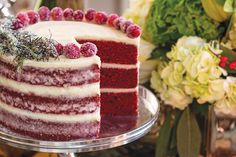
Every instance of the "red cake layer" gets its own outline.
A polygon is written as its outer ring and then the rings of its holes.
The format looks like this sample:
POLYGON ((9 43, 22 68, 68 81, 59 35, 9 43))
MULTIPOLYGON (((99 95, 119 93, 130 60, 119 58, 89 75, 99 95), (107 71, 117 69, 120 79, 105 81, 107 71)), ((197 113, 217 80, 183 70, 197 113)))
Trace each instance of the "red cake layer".
POLYGON ((35 67, 23 66, 23 68, 21 72, 20 73, 16 73, 16 66, 13 65, 0 60, 0 75, 2 75, 10 79, 15 80, 19 82, 23 82, 35 85, 54 86, 62 87, 63 86, 75 86, 92 83, 99 82, 100 74, 100 70, 98 66, 99 65, 93 65, 89 67, 79 69, 61 68, 60 69, 56 68, 43 68, 35 67))
POLYGON ((113 115, 111 116, 118 115, 120 116, 125 115, 123 116, 132 115, 137 115, 137 109, 138 97, 138 93, 136 92, 131 92, 127 93, 101 93, 101 114, 104 115, 113 115))
MULTIPOLYGON (((138 50, 137 46, 123 43, 122 42, 106 41, 91 40, 81 39, 76 40, 81 44, 87 42, 92 42, 97 45, 98 51, 98 55, 101 59, 102 63, 122 64, 137 65, 138 50)), ((129 93, 101 93, 101 115, 137 115, 137 111, 138 99, 137 92, 133 92, 129 93)), ((137 87, 138 81, 138 71, 139 70, 135 69, 128 70, 122 69, 103 68, 102 66, 101 71, 101 84, 100 84, 102 88, 133 88, 137 87)))
POLYGON ((124 69, 118 69, 106 68, 102 68, 101 71, 101 88, 135 88, 137 85, 138 84, 138 80, 137 76, 138 72, 137 69, 128 69, 130 70, 124 69))
POLYGON ((38 113, 64 114, 73 115, 79 114, 92 113, 99 109, 100 105, 100 99, 99 95, 93 97, 77 98, 56 97, 52 97, 38 96, 31 93, 26 93, 28 94, 18 92, 7 88, 2 86, 0 86, 0 100, 6 104, 7 104, 16 108, 22 109, 38 113))
POLYGON ((80 122, 73 123, 57 122, 49 122, 33 119, 29 119, 31 118, 17 116, 5 111, 0 109, 0 122, 1 124, 19 134, 32 137, 33 138, 41 140, 60 141, 64 141, 73 140, 81 138, 86 138, 97 137, 99 133, 100 126, 100 122, 96 121, 80 122))
POLYGON ((98 54, 97 54, 101 59, 102 63, 108 63, 127 64, 135 64, 137 63, 138 51, 137 46, 123 43, 119 42, 109 41, 103 41, 91 40, 77 39, 77 41, 81 44, 86 42, 90 42, 95 43, 98 49, 98 54))

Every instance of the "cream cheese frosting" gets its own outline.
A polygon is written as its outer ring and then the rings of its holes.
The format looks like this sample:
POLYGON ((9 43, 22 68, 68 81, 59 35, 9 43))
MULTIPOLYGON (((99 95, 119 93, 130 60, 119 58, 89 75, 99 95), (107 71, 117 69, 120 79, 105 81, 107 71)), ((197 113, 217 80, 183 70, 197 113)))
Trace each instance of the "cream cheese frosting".
MULTIPOLYGON (((62 115, 48 114, 31 112, 29 111, 16 108, 15 108, 4 103, 0 101, 0 110, 4 110, 10 113, 20 116, 29 117, 27 118, 37 119, 54 122, 65 122, 69 123, 78 122, 85 122, 92 121, 97 120, 95 121, 100 121, 100 111, 98 108, 95 112, 91 113, 74 115, 62 115)), ((1 121, 1 117, 0 115, 0 119, 1 121)))
POLYGON ((61 96, 71 98, 77 97, 76 98, 80 97, 80 98, 93 96, 100 95, 100 87, 99 82, 97 83, 87 84, 79 86, 61 87, 55 87, 49 86, 49 87, 41 85, 33 85, 21 82, 19 82, 0 76, 0 85, 11 89, 19 92, 26 93, 32 93, 38 96, 49 96, 56 97, 61 96))
MULTIPOLYGON (((68 68, 75 69, 88 67, 94 64, 97 64, 100 68, 101 63, 100 58, 97 56, 86 57, 82 57, 75 59, 70 59, 66 58, 63 54, 56 59, 54 58, 50 58, 48 62, 42 61, 38 61, 26 59, 24 61, 24 66, 38 67, 41 68, 68 68)), ((6 62, 11 64, 15 63, 13 61, 15 57, 16 56, 10 56, 2 55, 0 58, 1 59, 6 62)))
POLYGON ((140 38, 136 38, 134 39, 127 37, 124 33, 113 28, 105 25, 99 25, 91 23, 84 22, 70 21, 44 21, 31 25, 25 28, 26 31, 29 31, 39 36, 53 39, 63 44, 70 43, 68 42, 78 44, 75 39, 100 40, 106 40, 118 42, 122 42, 135 45, 138 45, 139 43, 140 38))

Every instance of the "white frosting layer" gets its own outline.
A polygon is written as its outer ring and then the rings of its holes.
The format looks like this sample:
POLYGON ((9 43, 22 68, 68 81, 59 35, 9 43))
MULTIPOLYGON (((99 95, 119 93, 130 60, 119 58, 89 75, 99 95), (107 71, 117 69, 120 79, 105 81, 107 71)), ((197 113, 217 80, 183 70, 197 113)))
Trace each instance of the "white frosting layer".
POLYGON ((130 38, 124 33, 111 27, 109 27, 105 25, 101 25, 90 23, 85 22, 69 21, 43 21, 45 22, 40 22, 29 26, 25 28, 25 30, 30 31, 34 33, 39 36, 50 38, 50 37, 55 40, 61 43, 66 43, 71 42, 76 43, 76 39, 82 39, 101 40, 106 40, 120 42, 136 45, 138 46, 140 38, 136 38, 134 39, 130 38))
POLYGON ((136 88, 103 88, 101 89, 101 93, 125 93, 134 92, 138 90, 137 86, 136 88))
POLYGON ((37 113, 24 110, 23 110, 16 108, 10 106, 0 101, 0 110, 2 109, 10 113, 14 114, 18 116, 27 117, 33 119, 46 121, 55 122, 64 122, 68 123, 77 122, 81 122, 96 121, 94 120, 100 121, 100 111, 99 109, 93 113, 84 114, 76 115, 59 115, 51 114, 37 113))
MULTIPOLYGON (((100 58, 97 56, 87 57, 83 57, 76 59, 69 59, 62 55, 63 56, 59 56, 58 59, 52 58, 49 59, 49 61, 42 61, 28 60, 24 60, 24 66, 38 67, 43 68, 67 68, 76 69, 81 68, 88 67, 94 64, 97 64, 100 68, 101 63, 100 58)), ((12 64, 14 59, 14 56, 10 56, 2 55, 0 58, 2 58, 4 61, 12 64)))
POLYGON ((120 69, 136 69, 140 66, 138 64, 134 64, 130 65, 131 64, 120 64, 106 63, 102 63, 101 67, 103 68, 107 68, 120 69))
POLYGON ((56 97, 60 96, 67 97, 81 97, 81 98, 85 97, 94 96, 100 94, 100 87, 99 83, 87 84, 79 86, 61 87, 44 86, 40 85, 34 85, 28 84, 21 82, 19 82, 0 76, 0 85, 4 86, 17 91, 24 93, 32 93, 39 96, 51 96, 56 97))

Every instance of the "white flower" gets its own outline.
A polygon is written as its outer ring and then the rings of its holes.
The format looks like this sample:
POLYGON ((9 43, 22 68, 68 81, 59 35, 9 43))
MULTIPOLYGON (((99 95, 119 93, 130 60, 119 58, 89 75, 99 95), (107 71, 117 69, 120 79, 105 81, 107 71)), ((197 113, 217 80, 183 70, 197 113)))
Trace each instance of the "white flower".
POLYGON ((166 84, 170 86, 174 86, 180 84, 183 80, 183 75, 185 71, 185 70, 182 64, 178 62, 170 62, 170 64, 163 69, 161 73, 161 77, 165 83, 166 84))
POLYGON ((180 88, 176 87, 170 87, 169 89, 164 92, 162 92, 160 96, 161 96, 161 98, 165 103, 165 104, 173 106, 175 108, 179 108, 177 109, 184 110, 191 102, 192 104, 192 98, 190 96, 186 95, 184 91, 180 88))
POLYGON ((223 79, 217 79, 219 80, 214 80, 209 82, 208 91, 206 92, 202 95, 201 95, 197 101, 198 101, 198 103, 202 104, 207 102, 214 103, 216 101, 218 101, 224 98, 225 94, 225 80, 223 79))
POLYGON ((190 37, 185 36, 181 38, 177 41, 176 47, 181 48, 179 47, 186 48, 199 47, 203 47, 206 42, 202 38, 194 36, 188 36, 190 37))
POLYGON ((128 18, 126 19, 131 19, 136 23, 142 27, 144 26, 146 19, 147 16, 149 12, 149 10, 152 5, 154 0, 130 0, 130 6, 128 10, 126 12, 125 10, 124 17, 128 18))

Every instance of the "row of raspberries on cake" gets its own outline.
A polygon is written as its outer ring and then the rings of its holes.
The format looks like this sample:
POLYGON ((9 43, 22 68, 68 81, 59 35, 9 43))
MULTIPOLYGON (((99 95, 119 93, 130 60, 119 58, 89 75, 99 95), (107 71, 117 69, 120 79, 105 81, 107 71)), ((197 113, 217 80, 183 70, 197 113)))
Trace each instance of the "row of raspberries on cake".
POLYGON ((85 42, 87 43, 82 44, 80 48, 75 44, 73 43, 69 43, 63 46, 62 44, 58 43, 54 44, 55 47, 57 51, 58 55, 62 55, 63 54, 68 58, 72 59, 79 58, 82 54, 82 56, 87 57, 93 56, 97 54, 97 48, 95 44, 89 42, 85 42))
POLYGON ((38 12, 33 11, 29 11, 25 13, 21 12, 16 15, 16 19, 13 23, 12 28, 15 30, 22 28, 30 24, 34 24, 40 21, 46 21, 50 20, 50 19, 55 21, 68 20, 81 21, 85 20, 89 22, 94 22, 100 25, 106 24, 109 26, 113 27, 118 30, 120 30, 125 33, 126 33, 128 37, 132 38, 136 38, 140 36, 141 32, 141 31, 140 27, 129 20, 126 20, 122 17, 120 17, 116 14, 112 14, 108 15, 104 12, 100 11, 97 11, 93 9, 89 9, 84 13, 83 11, 79 10, 73 11, 73 9, 69 8, 63 9, 59 7, 55 7, 51 10, 50 11, 48 7, 43 6, 39 8, 38 12))

